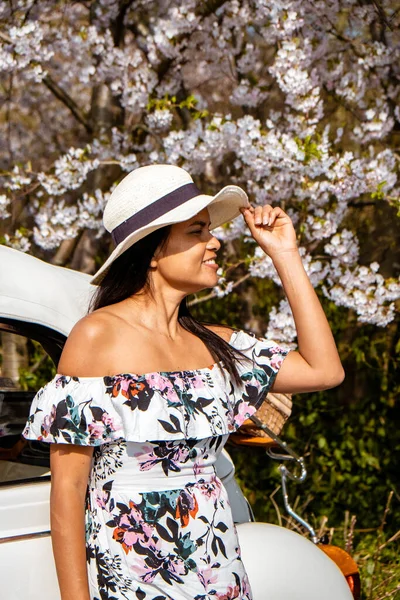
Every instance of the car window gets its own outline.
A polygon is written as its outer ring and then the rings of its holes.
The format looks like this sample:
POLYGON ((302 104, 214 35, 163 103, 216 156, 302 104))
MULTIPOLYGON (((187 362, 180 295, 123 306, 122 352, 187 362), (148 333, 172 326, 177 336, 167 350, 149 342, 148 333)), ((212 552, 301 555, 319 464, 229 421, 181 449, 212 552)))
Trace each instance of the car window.
POLYGON ((13 482, 41 477, 49 473, 49 449, 48 444, 35 441, 28 441, 21 437, 21 433, 28 417, 31 402, 37 390, 47 381, 52 378, 56 371, 55 366, 39 342, 26 336, 8 331, 0 331, 0 485, 9 484, 13 482))

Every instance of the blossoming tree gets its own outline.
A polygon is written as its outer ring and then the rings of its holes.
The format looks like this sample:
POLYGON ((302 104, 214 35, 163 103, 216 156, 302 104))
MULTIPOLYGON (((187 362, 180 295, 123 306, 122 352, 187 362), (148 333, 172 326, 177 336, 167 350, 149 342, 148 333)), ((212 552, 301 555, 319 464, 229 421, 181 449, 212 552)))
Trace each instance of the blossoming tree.
MULTIPOLYGON (((369 205, 388 205, 395 221, 399 207, 399 156, 396 151, 400 126, 400 11, 391 0, 361 2, 354 0, 214 0, 107 0, 68 2, 60 0, 18 0, 0 3, 1 138, 1 167, 0 224, 5 244, 46 257, 50 261, 93 272, 95 257, 103 252, 106 241, 100 215, 111 189, 124 174, 137 166, 157 162, 177 163, 189 171, 208 194, 230 181, 245 187, 253 203, 280 204, 293 218, 304 263, 313 283, 330 301, 355 311, 359 322, 385 326, 395 318, 395 301, 400 298, 400 284, 395 272, 385 278, 380 272, 380 264, 360 262, 359 219, 354 215, 369 205)), ((271 261, 247 237, 242 216, 216 233, 224 241, 228 263, 245 265, 246 271, 229 268, 211 294, 221 298, 248 278, 271 278, 280 286, 271 261)), ((270 313, 268 334, 281 342, 294 343, 295 332, 284 296, 270 313)))

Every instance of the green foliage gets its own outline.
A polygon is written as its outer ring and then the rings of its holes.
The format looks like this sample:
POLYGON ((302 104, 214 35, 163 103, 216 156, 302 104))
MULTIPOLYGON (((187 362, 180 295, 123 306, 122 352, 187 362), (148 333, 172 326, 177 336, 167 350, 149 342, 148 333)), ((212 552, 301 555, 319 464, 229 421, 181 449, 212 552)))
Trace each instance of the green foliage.
POLYGON ((377 187, 376 191, 371 194, 371 197, 372 199, 381 200, 385 199, 386 194, 385 193, 383 189, 383 188, 387 182, 385 181, 381 181, 377 186, 377 187))
POLYGON ((399 545, 398 541, 391 542, 389 537, 384 530, 378 530, 378 532, 355 532, 354 547, 353 555, 359 567, 362 585, 362 600, 376 600, 383 597, 387 600, 400 600, 400 560, 399 545), (388 597, 384 594, 390 594, 388 597))
POLYGON ((28 346, 27 350, 28 358, 28 367, 21 367, 19 370, 20 377, 19 382, 20 389, 26 391, 36 391, 51 379, 55 373, 55 367, 52 361, 43 349, 40 343, 33 340, 28 340, 28 346))
POLYGON ((296 137, 295 138, 296 143, 300 150, 304 151, 304 163, 307 164, 314 158, 319 160, 323 157, 320 148, 319 150, 320 135, 314 135, 314 137, 310 136, 307 136, 303 139, 296 137))
POLYGON ((183 100, 178 102, 176 96, 171 97, 167 94, 161 98, 151 98, 147 105, 147 111, 152 112, 156 110, 160 110, 187 109, 191 115, 193 119, 206 118, 210 113, 206 110, 197 110, 198 99, 193 95, 189 95, 183 100))

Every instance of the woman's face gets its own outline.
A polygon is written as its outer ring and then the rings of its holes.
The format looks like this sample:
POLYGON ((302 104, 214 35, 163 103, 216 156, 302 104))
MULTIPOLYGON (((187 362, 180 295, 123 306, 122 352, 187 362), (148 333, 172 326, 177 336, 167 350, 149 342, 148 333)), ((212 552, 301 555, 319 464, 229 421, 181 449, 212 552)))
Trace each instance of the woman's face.
POLYGON ((163 249, 156 253, 151 265, 157 267, 153 273, 154 281, 158 283, 165 282, 174 288, 187 294, 194 293, 206 288, 215 286, 218 282, 216 254, 220 248, 221 244, 209 231, 210 222, 208 210, 204 209, 195 216, 187 221, 172 225, 169 237, 163 249))

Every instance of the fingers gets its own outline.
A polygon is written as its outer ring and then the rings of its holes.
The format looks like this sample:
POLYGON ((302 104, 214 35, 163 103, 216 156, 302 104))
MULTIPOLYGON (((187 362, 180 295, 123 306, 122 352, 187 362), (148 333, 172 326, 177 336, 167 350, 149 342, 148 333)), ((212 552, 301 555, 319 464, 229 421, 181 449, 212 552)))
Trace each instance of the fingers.
POLYGON ((254 225, 259 226, 273 226, 276 220, 279 216, 282 211, 281 207, 273 207, 269 204, 262 206, 256 206, 255 208, 251 206, 247 209, 242 209, 242 214, 252 215, 254 225))

